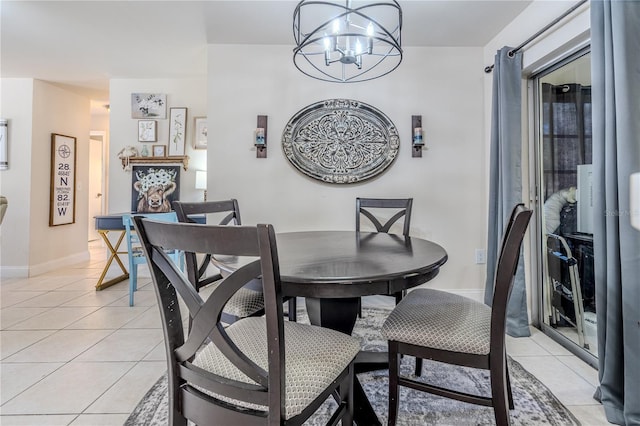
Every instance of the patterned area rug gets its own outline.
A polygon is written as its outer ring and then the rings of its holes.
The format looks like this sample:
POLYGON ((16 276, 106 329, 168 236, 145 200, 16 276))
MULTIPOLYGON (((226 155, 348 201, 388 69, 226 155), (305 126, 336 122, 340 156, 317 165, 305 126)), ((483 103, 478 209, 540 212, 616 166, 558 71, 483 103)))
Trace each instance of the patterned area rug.
MULTIPOLYGON (((398 425, 414 426, 419 425, 495 425, 493 409, 443 398, 401 387, 400 394, 400 407, 398 425)), ((515 405, 515 409, 510 412, 512 425, 581 425, 548 389, 514 360, 509 359, 509 368, 515 405)), ((447 383, 450 387, 472 393, 486 395, 490 393, 488 373, 463 367, 456 367, 425 360, 422 378, 430 382, 447 383)), ((167 407, 167 381, 164 375, 147 393, 127 420, 125 426, 138 425, 164 426, 168 424, 167 407)), ((386 350, 386 343, 378 332, 389 311, 382 309, 364 308, 362 318, 358 320, 353 334, 362 339, 364 350, 386 350)), ((388 384, 388 371, 384 370, 370 373, 359 374, 358 376, 382 424, 386 424, 387 418, 388 384)), ((305 424, 310 425, 324 425, 335 408, 335 404, 331 399, 305 424)), ((407 376, 413 371, 414 361, 413 357, 404 357, 401 368, 407 376)), ((298 317, 300 322, 308 322, 303 310, 298 317)))

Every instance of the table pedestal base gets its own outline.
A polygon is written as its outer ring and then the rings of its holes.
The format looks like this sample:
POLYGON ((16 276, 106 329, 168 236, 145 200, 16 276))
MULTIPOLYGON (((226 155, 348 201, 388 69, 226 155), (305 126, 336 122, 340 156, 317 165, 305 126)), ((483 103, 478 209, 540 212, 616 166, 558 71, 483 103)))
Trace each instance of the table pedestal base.
POLYGON ((359 298, 307 298, 305 300, 307 311, 311 324, 318 325, 345 333, 351 335, 359 310, 359 298))

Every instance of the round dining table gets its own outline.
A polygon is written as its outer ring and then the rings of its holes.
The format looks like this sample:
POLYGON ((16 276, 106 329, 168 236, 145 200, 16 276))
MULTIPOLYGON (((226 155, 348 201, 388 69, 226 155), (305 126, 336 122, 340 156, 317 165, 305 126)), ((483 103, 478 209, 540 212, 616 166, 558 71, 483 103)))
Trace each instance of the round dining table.
MULTIPOLYGON (((283 297, 304 297, 309 319, 312 324, 337 330, 351 335, 360 307, 359 300, 361 296, 374 295, 391 295, 427 282, 435 277, 448 257, 444 248, 433 242, 415 237, 392 234, 349 231, 308 231, 276 234, 276 239, 283 297)), ((380 423, 357 378, 354 383, 355 410, 354 419, 358 425, 375 425, 380 423)), ((362 352, 356 359, 356 373, 385 367, 389 364, 385 353, 362 352)), ((224 272, 236 270, 243 262, 236 258, 213 258, 214 264, 224 272)))
POLYGON ((447 253, 439 244, 419 238, 394 234, 345 231, 310 231, 302 232, 278 233, 276 237, 283 296, 305 297, 309 317, 312 324, 339 330, 351 334, 359 309, 358 298, 368 295, 391 295, 429 281, 438 274, 440 268, 447 260, 447 253))

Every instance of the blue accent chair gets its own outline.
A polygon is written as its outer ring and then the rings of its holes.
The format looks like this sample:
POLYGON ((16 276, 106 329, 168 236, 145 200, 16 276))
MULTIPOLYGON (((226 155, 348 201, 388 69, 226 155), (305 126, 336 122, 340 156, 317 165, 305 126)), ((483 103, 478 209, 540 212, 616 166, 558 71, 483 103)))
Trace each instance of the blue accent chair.
MULTIPOLYGON (((140 241, 133 225, 133 216, 142 216, 151 218, 155 220, 167 222, 179 222, 175 212, 168 213, 131 214, 123 215, 122 219, 126 234, 127 247, 129 264, 129 306, 134 306, 134 293, 137 289, 138 265, 148 263, 142 249, 140 241)), ((184 259, 182 251, 173 251, 167 252, 177 266, 178 264, 180 269, 184 271, 184 259)))

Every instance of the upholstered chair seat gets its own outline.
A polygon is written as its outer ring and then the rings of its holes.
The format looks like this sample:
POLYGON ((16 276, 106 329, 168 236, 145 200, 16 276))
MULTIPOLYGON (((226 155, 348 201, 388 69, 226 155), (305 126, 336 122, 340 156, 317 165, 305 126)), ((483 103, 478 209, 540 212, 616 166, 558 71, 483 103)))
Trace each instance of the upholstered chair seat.
POLYGON ((381 328, 382 335, 388 340, 389 358, 389 397, 388 426, 394 426, 398 418, 400 387, 406 387, 440 396, 479 405, 493 407, 496 426, 508 426, 510 422, 509 409, 514 409, 513 396, 509 379, 505 341, 507 303, 513 286, 523 239, 533 211, 525 208, 523 204, 518 204, 513 209, 503 236, 494 277, 494 290, 491 307, 471 299, 445 291, 430 289, 417 289, 410 292, 398 303, 381 328), (450 387, 450 383, 435 383, 431 380, 418 380, 400 371, 400 359, 403 355, 482 370, 488 370, 491 395, 464 392, 450 387))
MULTIPOLYGON (((299 414, 316 399, 325 389, 331 385, 359 352, 360 344, 358 340, 348 335, 329 329, 286 321, 284 325, 285 341, 285 418, 290 418, 299 414)), ((225 329, 227 334, 244 354, 262 368, 268 369, 267 337, 265 317, 253 317, 239 320, 225 329)), ((204 369, 222 377, 247 383, 256 384, 230 362, 211 342, 195 358, 194 365, 204 369)), ((236 400, 201 389, 205 393, 230 403, 259 411, 267 411, 268 407, 236 400)))
POLYGON ((418 289, 409 293, 396 307, 388 317, 381 331, 384 337, 388 340, 396 341, 454 352, 470 353, 482 355, 490 353, 491 308, 484 304, 462 296, 442 291, 431 289, 418 289))

